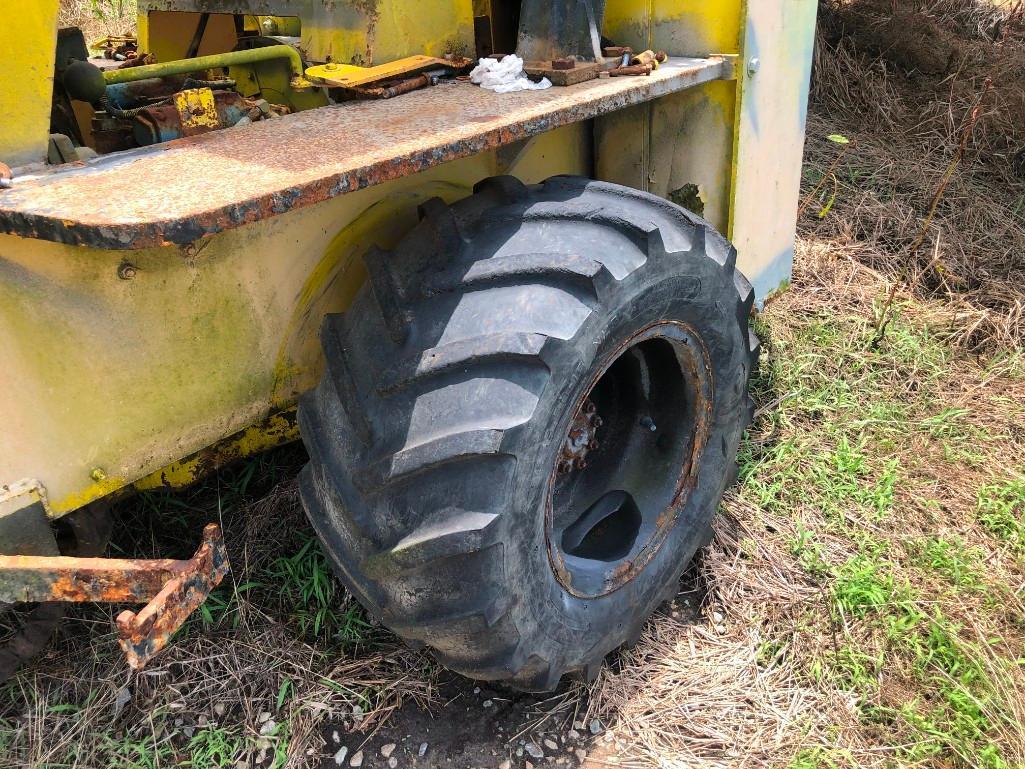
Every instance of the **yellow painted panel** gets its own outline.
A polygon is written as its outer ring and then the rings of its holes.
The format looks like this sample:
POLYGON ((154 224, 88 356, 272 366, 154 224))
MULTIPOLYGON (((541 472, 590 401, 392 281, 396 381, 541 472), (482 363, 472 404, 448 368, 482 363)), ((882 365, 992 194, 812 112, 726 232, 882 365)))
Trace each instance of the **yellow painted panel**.
POLYGON ((30 10, 24 8, 4 14, 5 39, 12 42, 6 47, 4 76, 0 80, 0 102, 6 114, 0 121, 0 160, 11 167, 45 160, 47 152, 54 71, 55 47, 57 26, 58 0, 37 0, 30 10))
MULTIPOLYGON (((522 173, 529 182, 557 173, 589 173, 588 127, 582 124, 561 129, 530 143, 515 157, 489 153, 439 166, 424 173, 363 190, 197 242, 194 247, 162 247, 129 252, 110 252, 0 235, 0 350, 5 351, 0 373, 0 483, 38 477, 48 492, 52 511, 60 515, 168 467, 166 476, 147 483, 178 483, 196 468, 182 459, 266 419, 273 412, 294 405, 297 395, 315 385, 323 367, 317 336, 324 313, 345 311, 365 278, 361 256, 373 244, 389 248, 416 223, 416 205, 435 195, 453 201, 467 195, 478 180, 502 171, 522 173), (126 260, 136 268, 133 279, 119 279, 117 269, 126 260)), ((234 457, 262 448, 273 437, 247 431, 216 456, 234 457)))
POLYGON ((596 121, 597 178, 645 190, 669 199, 677 199, 675 193, 695 184, 704 207, 703 216, 721 231, 726 232, 730 208, 735 115, 735 82, 717 81, 645 104, 605 116, 596 121))
POLYGON ((415 54, 442 56, 447 53, 472 57, 475 49, 472 0, 440 0, 427 7, 419 0, 380 0, 375 4, 313 3, 311 8, 303 14, 303 48, 314 62, 330 61, 365 66, 384 63, 415 54))
MULTIPOLYGON (((185 58, 201 14, 184 12, 153 11, 147 14, 140 13, 138 29, 141 49, 154 55, 159 63, 185 58)), ((197 54, 201 56, 230 51, 235 46, 236 38, 233 17, 229 14, 212 13, 210 17, 197 54)))
POLYGON ((619 44, 630 45, 638 50, 649 48, 665 50, 671 55, 704 57, 716 53, 736 54, 740 50, 743 25, 743 0, 649 0, 643 3, 636 0, 608 0, 606 14, 605 35, 619 44))

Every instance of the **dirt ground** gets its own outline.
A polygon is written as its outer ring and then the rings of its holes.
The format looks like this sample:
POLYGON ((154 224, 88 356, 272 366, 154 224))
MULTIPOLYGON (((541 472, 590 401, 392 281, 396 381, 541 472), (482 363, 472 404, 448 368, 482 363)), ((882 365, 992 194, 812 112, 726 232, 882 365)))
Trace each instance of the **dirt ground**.
POLYGON ((574 767, 788 767, 911 767, 1011 769, 1025 766, 1025 228, 1025 31, 1020 4, 961 0, 822 2, 794 279, 755 321, 766 351, 754 390, 760 410, 742 449, 740 482, 724 500, 714 542, 700 554, 674 601, 661 608, 635 647, 614 654, 594 684, 566 680, 554 695, 528 696, 453 676, 376 627, 333 579, 300 509, 293 477, 305 460, 301 447, 288 447, 231 468, 184 494, 152 493, 121 504, 113 554, 187 556, 204 522, 219 519, 231 544, 234 575, 144 674, 131 673, 116 652, 111 627, 118 607, 79 607, 45 656, 0 689, 0 769, 19 767, 443 767, 447 769, 574 767))

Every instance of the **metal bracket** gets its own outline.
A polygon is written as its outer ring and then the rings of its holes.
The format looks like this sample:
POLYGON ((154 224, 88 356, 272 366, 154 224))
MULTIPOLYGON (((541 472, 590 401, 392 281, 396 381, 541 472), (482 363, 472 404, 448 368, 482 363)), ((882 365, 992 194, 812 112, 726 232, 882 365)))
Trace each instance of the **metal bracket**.
POLYGON ((28 556, 24 555, 0 556, 0 602, 149 602, 138 614, 125 610, 116 620, 121 644, 131 667, 138 670, 167 645, 171 636, 204 601, 229 571, 228 557, 219 525, 211 524, 204 528, 202 543, 193 558, 187 561, 163 559, 149 560, 28 556))
POLYGON ((713 54, 708 58, 721 60, 723 64, 721 79, 727 81, 734 81, 738 79, 738 66, 740 58, 738 54, 713 54))

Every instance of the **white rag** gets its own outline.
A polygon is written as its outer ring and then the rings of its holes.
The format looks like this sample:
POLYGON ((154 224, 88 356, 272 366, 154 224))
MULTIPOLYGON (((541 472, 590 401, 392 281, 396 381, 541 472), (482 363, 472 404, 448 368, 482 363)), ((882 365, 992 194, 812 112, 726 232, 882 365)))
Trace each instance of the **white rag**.
POLYGON ((544 78, 539 82, 534 82, 527 78, 523 70, 523 60, 515 55, 508 55, 499 60, 488 58, 480 59, 478 65, 470 72, 470 81, 484 88, 500 93, 507 93, 526 90, 541 90, 552 86, 550 79, 544 78))

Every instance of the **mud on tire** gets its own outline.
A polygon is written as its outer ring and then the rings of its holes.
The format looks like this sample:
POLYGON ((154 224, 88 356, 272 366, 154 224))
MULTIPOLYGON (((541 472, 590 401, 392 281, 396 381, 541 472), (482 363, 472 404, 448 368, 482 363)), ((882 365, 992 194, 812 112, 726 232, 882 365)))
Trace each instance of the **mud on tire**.
POLYGON ((327 317, 321 333, 327 368, 320 385, 300 400, 300 428, 312 458, 300 477, 303 502, 343 582, 374 616, 408 642, 429 647, 442 664, 466 675, 534 691, 552 690, 569 671, 593 675, 607 653, 635 637, 651 611, 677 590, 679 577, 697 549, 710 538, 712 518, 727 483, 734 479, 736 450, 752 411, 747 384, 759 351, 748 326, 754 291, 735 267, 736 251, 702 219, 664 200, 632 189, 575 177, 557 177, 531 188, 508 176, 483 181, 472 196, 450 207, 436 199, 421 207, 421 223, 391 252, 374 250, 366 257, 369 279, 348 313, 327 317))

